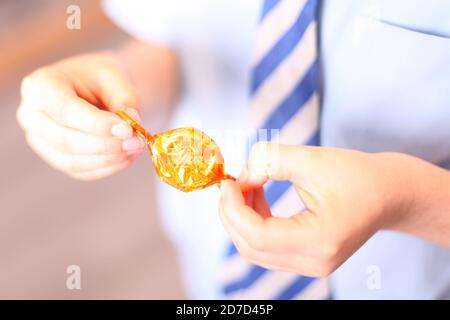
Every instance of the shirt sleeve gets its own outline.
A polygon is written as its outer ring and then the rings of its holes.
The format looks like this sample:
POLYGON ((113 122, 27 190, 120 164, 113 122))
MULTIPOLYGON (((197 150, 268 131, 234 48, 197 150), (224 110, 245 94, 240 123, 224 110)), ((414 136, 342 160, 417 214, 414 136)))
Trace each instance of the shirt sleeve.
POLYGON ((177 5, 174 1, 154 0, 103 0, 102 4, 105 12, 108 17, 123 30, 132 36, 141 40, 161 43, 161 44, 173 46, 175 41, 175 35, 174 22, 176 19, 176 9, 177 5))

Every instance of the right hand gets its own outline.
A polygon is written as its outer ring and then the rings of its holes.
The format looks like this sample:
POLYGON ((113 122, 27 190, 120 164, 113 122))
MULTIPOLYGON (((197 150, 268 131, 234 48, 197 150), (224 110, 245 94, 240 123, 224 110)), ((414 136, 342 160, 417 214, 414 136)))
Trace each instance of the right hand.
POLYGON ((40 69, 24 78, 21 88, 21 102, 17 112, 17 119, 26 135, 27 142, 33 150, 51 166, 77 179, 90 180, 108 176, 127 167, 144 149, 144 142, 134 135, 131 128, 113 112, 119 110, 125 110, 139 120, 137 109, 139 104, 133 89, 115 56, 109 53, 100 53, 71 58, 40 69))

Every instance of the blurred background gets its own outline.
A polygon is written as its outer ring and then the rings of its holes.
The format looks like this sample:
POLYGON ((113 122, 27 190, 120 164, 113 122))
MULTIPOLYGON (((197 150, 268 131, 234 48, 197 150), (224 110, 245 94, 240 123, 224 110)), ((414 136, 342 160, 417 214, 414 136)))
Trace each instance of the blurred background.
POLYGON ((128 38, 103 15, 100 1, 84 0, 0 0, 0 127, 1 140, 0 169, 0 299, 120 299, 184 298, 178 270, 172 247, 159 228, 156 199, 152 188, 156 181, 150 159, 145 155, 129 169, 115 176, 98 181, 86 183, 73 180, 50 168, 26 146, 23 134, 17 124, 15 114, 19 101, 19 89, 21 78, 38 67, 75 54, 120 46, 128 38), (79 31, 66 29, 67 7, 72 4, 82 7, 82 27, 79 31), (70 265, 78 265, 81 269, 81 290, 67 290, 66 285, 66 268, 70 265))

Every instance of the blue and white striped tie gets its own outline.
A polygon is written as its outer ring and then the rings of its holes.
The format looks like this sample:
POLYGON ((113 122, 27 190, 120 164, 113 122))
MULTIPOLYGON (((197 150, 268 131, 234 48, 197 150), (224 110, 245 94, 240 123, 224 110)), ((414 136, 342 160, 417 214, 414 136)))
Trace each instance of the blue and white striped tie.
MULTIPOLYGON (((319 145, 319 115, 317 47, 317 30, 316 17, 318 0, 265 0, 261 19, 257 34, 252 75, 251 91, 252 99, 251 105, 252 122, 254 128, 270 132, 275 130, 280 133, 277 138, 279 143, 319 145)), ((223 281, 223 293, 226 298, 247 299, 329 299, 330 294, 326 279, 321 279, 301 276, 291 273, 271 271, 244 261, 239 255, 235 247, 231 245, 224 264, 223 281)), ((264 190, 273 214, 278 216, 300 212, 303 206, 291 184, 285 181, 272 181, 264 190)))

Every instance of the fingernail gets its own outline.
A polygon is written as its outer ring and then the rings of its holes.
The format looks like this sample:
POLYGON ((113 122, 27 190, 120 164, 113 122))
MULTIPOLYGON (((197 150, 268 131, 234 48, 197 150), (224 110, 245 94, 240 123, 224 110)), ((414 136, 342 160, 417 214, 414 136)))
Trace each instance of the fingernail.
POLYGON ((122 149, 126 152, 131 153, 142 150, 145 144, 140 138, 136 137, 132 137, 132 138, 126 140, 122 142, 122 149))
POLYGON ((136 109, 132 108, 126 108, 125 111, 127 113, 136 121, 141 124, 142 122, 142 120, 139 113, 136 109))
POLYGON ((111 131, 112 134, 116 137, 120 139, 128 139, 132 137, 133 133, 133 131, 131 127, 127 124, 123 122, 122 122, 112 126, 111 131))

